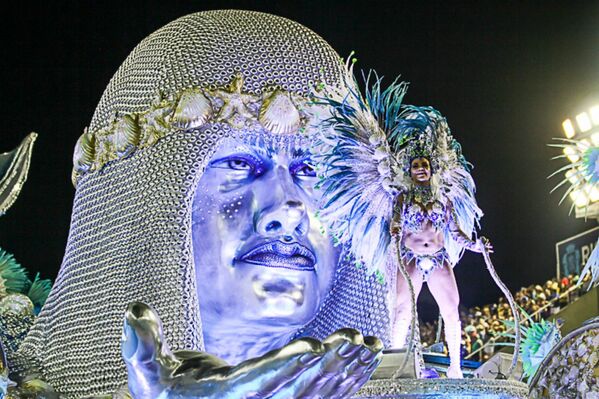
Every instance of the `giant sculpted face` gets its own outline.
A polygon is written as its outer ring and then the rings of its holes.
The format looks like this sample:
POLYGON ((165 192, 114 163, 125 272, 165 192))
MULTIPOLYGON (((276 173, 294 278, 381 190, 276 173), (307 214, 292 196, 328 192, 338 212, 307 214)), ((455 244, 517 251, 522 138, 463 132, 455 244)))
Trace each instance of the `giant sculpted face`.
MULTIPOLYGON (((307 151, 287 143, 284 137, 272 136, 267 144, 262 140, 225 139, 208 163, 198 186, 193 211, 193 245, 200 306, 206 350, 224 357, 229 361, 243 360, 231 351, 231 340, 223 340, 224 336, 239 335, 250 336, 256 342, 271 337, 291 334, 311 320, 330 289, 339 254, 316 217, 318 193, 314 188, 317 179, 307 151)), ((266 344, 260 349, 256 353, 269 348, 266 344)), ((245 352, 253 350, 244 347, 245 352)))
MULTIPOLYGON (((41 369, 48 383, 67 398, 112 394, 129 377, 130 387, 139 388, 137 397, 159 397, 161 393, 192 389, 191 397, 202 396, 184 382, 216 390, 242 386, 249 396, 268 377, 267 391, 287 381, 290 391, 280 397, 335 397, 318 385, 333 375, 347 390, 357 389, 372 372, 383 344, 368 335, 386 338, 389 328, 385 287, 339 252, 315 216, 320 199, 307 148, 314 147, 331 109, 310 99, 315 85, 331 85, 345 92, 344 68, 337 53, 317 34, 291 20, 257 12, 226 10, 195 13, 169 23, 139 43, 109 82, 91 121, 75 145, 72 180, 77 187, 67 248, 56 284, 21 350, 34 369, 41 369), (123 312, 128 305, 123 336, 123 312), (301 370, 313 370, 298 379, 301 370), (334 374, 317 370, 344 370, 334 374)), ((229 397, 244 397, 238 390, 229 397)))

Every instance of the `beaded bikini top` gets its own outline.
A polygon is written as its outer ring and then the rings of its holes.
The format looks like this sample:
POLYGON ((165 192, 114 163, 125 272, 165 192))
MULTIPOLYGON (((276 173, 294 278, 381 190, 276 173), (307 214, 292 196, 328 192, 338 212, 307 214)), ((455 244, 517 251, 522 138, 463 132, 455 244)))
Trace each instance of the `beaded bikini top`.
POLYGON ((403 208, 402 216, 403 222, 403 226, 406 230, 417 234, 423 230, 424 224, 427 220, 431 222, 436 231, 442 231, 446 223, 445 219, 446 211, 445 207, 439 200, 434 200, 430 209, 424 209, 423 205, 413 200, 412 195, 408 194, 406 203, 403 208))

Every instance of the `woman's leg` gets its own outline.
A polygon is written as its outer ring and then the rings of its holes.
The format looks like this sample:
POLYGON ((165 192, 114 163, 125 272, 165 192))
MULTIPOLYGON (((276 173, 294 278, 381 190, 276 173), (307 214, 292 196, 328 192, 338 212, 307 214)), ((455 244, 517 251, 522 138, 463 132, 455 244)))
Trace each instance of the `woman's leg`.
MULTIPOLYGON (((397 291, 395 309, 395 317, 392 331, 391 344, 392 348, 402 348, 405 346, 407 337, 411 323, 411 301, 408 283, 398 271, 397 278, 397 291)), ((423 282, 422 274, 415 266, 415 261, 411 261, 405 265, 413 286, 416 299, 417 299, 421 290, 423 282)))
POLYGON ((448 378, 463 378, 460 366, 461 325, 458 312, 459 300, 459 294, 457 285, 453 271, 450 265, 445 263, 443 267, 436 270, 430 275, 427 283, 430 291, 437 303, 442 317, 445 324, 445 336, 450 358, 450 366, 447 373, 448 378))

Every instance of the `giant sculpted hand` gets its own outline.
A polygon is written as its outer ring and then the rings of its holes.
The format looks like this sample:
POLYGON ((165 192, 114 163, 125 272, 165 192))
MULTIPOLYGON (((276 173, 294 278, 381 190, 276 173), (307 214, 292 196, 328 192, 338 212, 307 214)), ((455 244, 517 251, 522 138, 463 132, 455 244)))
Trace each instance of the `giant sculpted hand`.
POLYGON ((126 313, 122 349, 122 354, 128 368, 128 384, 130 393, 135 399, 146 398, 184 399, 195 398, 344 398, 352 395, 367 381, 380 362, 383 346, 380 340, 374 337, 364 337, 357 331, 350 329, 339 330, 322 342, 308 338, 298 339, 280 349, 269 352, 261 357, 245 361, 236 366, 230 366, 220 359, 206 353, 189 351, 171 352, 164 339, 160 319, 153 309, 143 303, 135 302, 129 305, 126 313))

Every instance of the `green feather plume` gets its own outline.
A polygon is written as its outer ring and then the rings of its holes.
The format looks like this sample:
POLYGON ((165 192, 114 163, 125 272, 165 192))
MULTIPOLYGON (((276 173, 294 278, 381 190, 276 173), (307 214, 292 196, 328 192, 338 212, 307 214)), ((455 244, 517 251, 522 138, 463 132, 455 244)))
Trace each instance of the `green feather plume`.
POLYGON ((40 279, 39 273, 37 273, 33 282, 32 282, 27 294, 29 298, 30 298, 36 309, 41 308, 44 304, 50 292, 52 285, 51 280, 47 279, 40 279))
MULTIPOLYGON (((520 311, 529 322, 529 326, 520 325, 521 334, 524 339, 520 348, 520 356, 522 361, 523 371, 523 377, 528 380, 534 376, 543 360, 549 352, 561 339, 561 333, 557 322, 551 322, 544 320, 536 323, 525 310, 520 307, 520 311)), ((510 320, 503 320, 504 325, 509 329, 515 329, 515 323, 510 320)), ((514 335, 506 333, 501 333, 500 336, 514 338, 514 335)), ((498 345, 512 346, 499 343, 498 345)))
POLYGON ((8 293, 22 293, 29 284, 29 281, 26 270, 14 259, 13 255, 1 249, 0 250, 0 297, 8 293))

